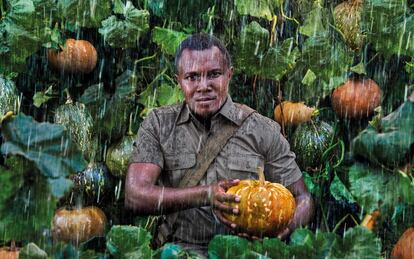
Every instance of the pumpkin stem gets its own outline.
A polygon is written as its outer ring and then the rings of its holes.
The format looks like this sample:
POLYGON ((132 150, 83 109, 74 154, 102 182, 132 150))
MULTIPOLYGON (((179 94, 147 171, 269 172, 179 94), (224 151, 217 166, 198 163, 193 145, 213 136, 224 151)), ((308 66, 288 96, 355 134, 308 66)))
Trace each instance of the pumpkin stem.
POLYGON ((262 167, 257 167, 257 175, 258 173, 260 183, 263 184, 265 183, 265 177, 264 172, 262 167))

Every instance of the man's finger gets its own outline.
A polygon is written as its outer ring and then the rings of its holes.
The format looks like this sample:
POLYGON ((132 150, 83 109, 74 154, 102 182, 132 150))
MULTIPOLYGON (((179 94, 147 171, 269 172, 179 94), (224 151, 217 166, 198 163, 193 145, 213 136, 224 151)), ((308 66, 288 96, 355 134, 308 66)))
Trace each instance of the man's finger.
POLYGON ((218 194, 216 197, 217 200, 221 202, 239 202, 240 200, 240 196, 231 194, 221 193, 223 194, 218 194))
POLYGON ((229 206, 217 201, 214 202, 214 207, 215 209, 220 211, 221 212, 227 213, 229 214, 233 214, 237 215, 239 212, 238 208, 235 208, 231 206, 229 206))
POLYGON ((214 212, 218 219, 224 224, 233 229, 236 229, 237 225, 232 222, 226 219, 222 214, 223 213, 217 210, 214 210, 214 212))
POLYGON ((221 187, 225 189, 226 190, 231 187, 239 184, 240 180, 238 179, 234 179, 232 180, 225 180, 220 182, 219 185, 221 187))

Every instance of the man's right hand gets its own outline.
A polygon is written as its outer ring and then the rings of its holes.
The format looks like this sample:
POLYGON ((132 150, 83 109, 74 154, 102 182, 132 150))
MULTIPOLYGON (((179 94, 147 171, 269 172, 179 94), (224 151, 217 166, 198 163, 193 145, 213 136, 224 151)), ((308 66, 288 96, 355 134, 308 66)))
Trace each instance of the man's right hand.
POLYGON ((241 180, 236 179, 234 180, 222 180, 217 183, 210 186, 209 191, 210 206, 212 207, 214 212, 221 222, 233 229, 236 228, 236 225, 228 220, 223 216, 223 213, 232 214, 238 215, 239 209, 235 207, 229 205, 228 203, 236 203, 240 202, 240 196, 235 195, 231 194, 227 194, 226 192, 229 188, 238 184, 241 180))

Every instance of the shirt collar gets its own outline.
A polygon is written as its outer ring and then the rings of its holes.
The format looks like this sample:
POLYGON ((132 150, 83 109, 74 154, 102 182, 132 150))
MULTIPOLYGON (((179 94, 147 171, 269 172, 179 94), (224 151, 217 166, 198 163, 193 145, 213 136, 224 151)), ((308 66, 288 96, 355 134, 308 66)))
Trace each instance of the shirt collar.
MULTIPOLYGON (((218 113, 213 116, 212 120, 216 120, 219 116, 223 116, 234 123, 239 126, 242 124, 243 120, 243 112, 242 110, 237 108, 235 104, 232 100, 230 96, 228 94, 226 101, 221 108, 218 113)), ((182 105, 180 113, 177 119, 176 124, 179 125, 187 122, 190 118, 190 111, 188 107, 185 102, 182 105)))

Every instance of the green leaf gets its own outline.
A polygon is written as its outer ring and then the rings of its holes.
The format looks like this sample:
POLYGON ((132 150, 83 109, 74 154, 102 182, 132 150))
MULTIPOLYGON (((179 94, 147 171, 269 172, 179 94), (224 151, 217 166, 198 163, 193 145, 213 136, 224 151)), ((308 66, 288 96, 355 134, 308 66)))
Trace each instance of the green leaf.
POLYGON ((151 256, 151 251, 150 247, 151 235, 144 229, 139 227, 129 226, 113 226, 109 232, 106 237, 107 241, 106 243, 108 251, 115 257, 120 258, 151 258, 147 255, 151 256))
POLYGON ((102 21, 108 17, 111 13, 111 1, 109 0, 92 1, 80 0, 59 0, 58 3, 59 12, 61 17, 62 18, 78 26, 82 27, 95 28, 99 27, 102 21))
POLYGON ((241 238, 237 236, 233 236, 227 235, 228 236, 220 235, 216 235, 209 243, 208 247, 208 251, 209 257, 213 259, 224 258, 236 258, 243 255, 244 253, 248 252, 249 248, 249 242, 245 239, 241 238))
POLYGON ((175 104, 179 102, 184 100, 184 97, 180 87, 176 86, 171 87, 170 85, 166 84, 162 84, 161 86, 157 88, 157 102, 159 106, 170 105, 175 104))
POLYGON ((284 1, 282 0, 236 0, 235 3, 236 8, 240 15, 248 15, 269 20, 272 20, 274 14, 274 10, 282 5, 284 1))
POLYGON ((381 168, 369 167, 360 163, 356 163, 350 168, 349 173, 350 191, 357 202, 367 213, 371 213, 378 208, 384 215, 388 212, 392 213, 397 206, 402 205, 413 205, 414 201, 412 198, 414 194, 414 183, 405 176, 397 173, 393 174, 386 172, 381 168))
POLYGON ((381 258, 381 243, 379 239, 374 235, 375 234, 364 227, 358 226, 346 231, 344 235, 343 239, 337 239, 331 250, 330 258, 350 258, 361 258, 374 259, 381 258))
POLYGON ((361 61, 360 63, 350 68, 350 71, 354 72, 361 75, 366 75, 366 72, 365 67, 363 62, 361 61))
POLYGON ((326 96, 331 94, 332 90, 345 81, 348 77, 349 68, 353 60, 353 55, 343 43, 337 41, 328 32, 323 32, 307 39, 302 46, 302 52, 300 58, 296 63, 294 70, 288 76, 285 92, 291 95, 286 97, 291 100, 304 101, 308 103, 316 102, 316 99, 322 99, 326 96), (302 81, 309 69, 315 74, 316 78, 311 85, 302 86, 302 81))
POLYGON ((341 200, 345 201, 349 203, 354 203, 355 201, 351 194, 348 190, 347 188, 342 182, 336 174, 330 186, 330 192, 334 198, 338 201, 342 201, 341 200))
POLYGON ((236 54, 235 61, 238 72, 252 76, 256 75, 268 79, 279 80, 286 74, 294 68, 298 54, 298 50, 293 45, 294 42, 292 38, 287 39, 277 46, 270 48, 268 46, 268 42, 269 32, 257 23, 257 22, 253 22, 243 28, 235 50, 236 54))
POLYGON ((51 221, 56 207, 57 201, 50 192, 46 178, 38 173, 34 168, 25 173, 25 181, 24 185, 12 199, 8 201, 5 207, 0 212, 0 234, 3 240, 41 240, 43 234, 46 229, 50 228, 51 221))
POLYGON ((123 18, 122 20, 117 17, 113 15, 102 21, 102 25, 99 29, 99 33, 103 36, 106 43, 113 47, 125 48, 136 47, 141 34, 146 32, 149 27, 148 19, 149 17, 149 12, 146 10, 140 10, 136 9, 130 1, 127 1, 126 5, 123 10, 123 18))
POLYGON ((11 157, 6 160, 8 167, 6 168, 0 165, 0 190, 1 188, 0 197, 0 211, 2 211, 7 201, 14 197, 21 187, 24 182, 23 170, 20 170, 23 162, 21 158, 17 157, 11 157))
POLYGON ((317 1, 315 1, 312 9, 307 16, 307 17, 302 26, 299 27, 299 32, 304 35, 311 37, 316 35, 322 32, 327 30, 328 26, 327 21, 328 21, 327 16, 327 10, 320 5, 317 1))
POLYGON ((32 117, 20 114, 9 120, 3 122, 1 131, 4 139, 4 143, 1 147, 1 152, 5 155, 20 155, 33 162, 45 177, 56 179, 67 176, 73 173, 81 171, 86 167, 86 163, 81 154, 72 143, 64 130, 63 126, 47 123, 39 123, 34 121, 32 117))
POLYGON ((312 70, 308 69, 305 75, 302 80, 302 83, 305 85, 309 86, 313 84, 313 83, 316 79, 317 78, 315 74, 312 70))
POLYGON ((33 104, 37 107, 39 108, 42 104, 53 98, 53 96, 49 94, 52 89, 53 85, 51 85, 48 89, 42 92, 43 91, 36 92, 33 97, 33 104))
POLYGON ((254 241, 251 245, 251 250, 252 250, 260 254, 268 256, 264 258, 288 258, 289 253, 288 246, 283 242, 277 238, 265 238, 262 240, 258 241, 254 241))
POLYGON ((407 100, 396 110, 380 120, 379 124, 376 128, 370 125, 360 133, 358 135, 352 142, 353 152, 355 154, 366 158, 370 161, 378 165, 385 165, 393 167, 409 162, 409 155, 411 147, 414 143, 414 115, 414 103, 407 100))
POLYGON ((364 6, 361 15, 361 27, 367 36, 367 41, 371 43, 377 51, 389 58, 394 54, 403 55, 414 56, 414 46, 412 43, 414 40, 414 14, 411 8, 409 8, 406 0, 368 0, 363 2, 364 6))
POLYGON ((152 40, 160 46, 163 52, 169 55, 175 55, 176 50, 181 42, 188 36, 186 33, 176 31, 169 29, 157 27, 155 27, 152 32, 152 40))

